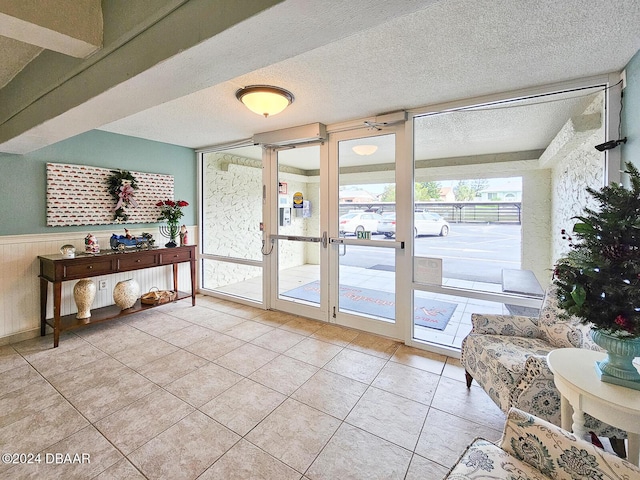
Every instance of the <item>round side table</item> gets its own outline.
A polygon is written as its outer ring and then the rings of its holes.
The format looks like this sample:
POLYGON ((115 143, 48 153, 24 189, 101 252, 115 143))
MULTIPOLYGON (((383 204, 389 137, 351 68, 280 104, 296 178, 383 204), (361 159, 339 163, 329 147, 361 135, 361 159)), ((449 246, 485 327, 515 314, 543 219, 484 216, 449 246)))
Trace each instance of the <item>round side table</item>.
POLYGON ((639 466, 640 448, 640 391, 600 381, 595 369, 595 361, 604 359, 605 353, 585 349, 565 348, 551 351, 547 358, 549 367, 554 374, 554 382, 561 395, 561 416, 562 428, 571 431, 583 439, 587 433, 584 426, 584 412, 608 424, 626 431, 628 435, 628 461, 639 466))

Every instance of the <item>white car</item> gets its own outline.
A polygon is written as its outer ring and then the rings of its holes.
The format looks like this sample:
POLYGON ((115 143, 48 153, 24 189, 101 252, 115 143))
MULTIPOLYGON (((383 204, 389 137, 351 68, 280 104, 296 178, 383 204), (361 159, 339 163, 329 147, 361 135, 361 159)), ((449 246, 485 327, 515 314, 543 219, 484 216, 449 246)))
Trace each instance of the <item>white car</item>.
POLYGON ((355 234, 356 232, 369 231, 376 234, 378 230, 378 223, 382 220, 382 216, 376 213, 370 212, 353 212, 342 215, 339 219, 339 230, 340 234, 355 234))
MULTIPOLYGON (((427 212, 414 212, 414 234, 416 237, 420 235, 435 235, 444 236, 448 235, 450 228, 448 222, 439 215, 435 213, 427 212)), ((396 227, 395 213, 387 216, 377 225, 378 232, 383 234, 388 238, 395 237, 396 227)))

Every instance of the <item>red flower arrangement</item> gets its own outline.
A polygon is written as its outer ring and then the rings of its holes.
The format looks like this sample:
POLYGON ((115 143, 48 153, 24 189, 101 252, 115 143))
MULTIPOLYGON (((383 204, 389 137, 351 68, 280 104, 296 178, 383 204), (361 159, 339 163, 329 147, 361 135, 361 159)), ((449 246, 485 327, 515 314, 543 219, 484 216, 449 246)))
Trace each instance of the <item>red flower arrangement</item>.
POLYGON ((182 209, 190 204, 187 201, 181 200, 174 201, 174 200, 167 199, 156 203, 156 206, 161 207, 161 211, 158 220, 161 221, 165 221, 169 224, 177 225, 178 221, 183 215, 182 209))

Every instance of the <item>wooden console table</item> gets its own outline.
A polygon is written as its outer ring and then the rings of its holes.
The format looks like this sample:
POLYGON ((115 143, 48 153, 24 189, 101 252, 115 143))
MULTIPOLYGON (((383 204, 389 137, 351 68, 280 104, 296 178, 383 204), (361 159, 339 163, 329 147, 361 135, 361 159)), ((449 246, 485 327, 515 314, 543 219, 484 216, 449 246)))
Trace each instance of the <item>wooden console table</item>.
POLYGON ((61 316, 61 300, 62 282, 110 274, 162 266, 173 265, 173 288, 177 293, 177 300, 192 297, 192 306, 195 306, 196 292, 195 280, 196 262, 196 245, 178 247, 129 251, 121 253, 107 252, 96 254, 79 254, 74 258, 66 258, 59 254, 39 256, 40 270, 41 335, 45 336, 45 329, 47 324, 53 328, 54 348, 58 346, 60 333, 64 331, 134 313, 156 307, 152 305, 141 304, 139 299, 132 308, 121 310, 116 304, 91 310, 91 317, 84 319, 77 319, 75 314, 61 316), (178 291, 178 264, 190 262, 191 293, 178 291), (52 319, 46 319, 46 312, 49 282, 53 283, 53 307, 54 315, 52 319))

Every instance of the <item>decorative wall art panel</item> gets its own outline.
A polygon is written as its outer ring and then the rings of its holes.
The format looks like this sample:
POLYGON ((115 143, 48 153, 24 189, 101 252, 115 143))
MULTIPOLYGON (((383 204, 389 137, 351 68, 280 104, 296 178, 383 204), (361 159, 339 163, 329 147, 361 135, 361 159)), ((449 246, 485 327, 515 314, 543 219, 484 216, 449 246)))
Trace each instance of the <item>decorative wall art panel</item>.
POLYGON ((47 226, 65 226, 98 225, 117 223, 156 223, 161 210, 155 204, 162 199, 173 199, 174 189, 174 177, 169 175, 117 170, 89 166, 47 163, 47 226), (115 183, 122 186, 114 190, 122 193, 111 193, 109 187, 115 183))

